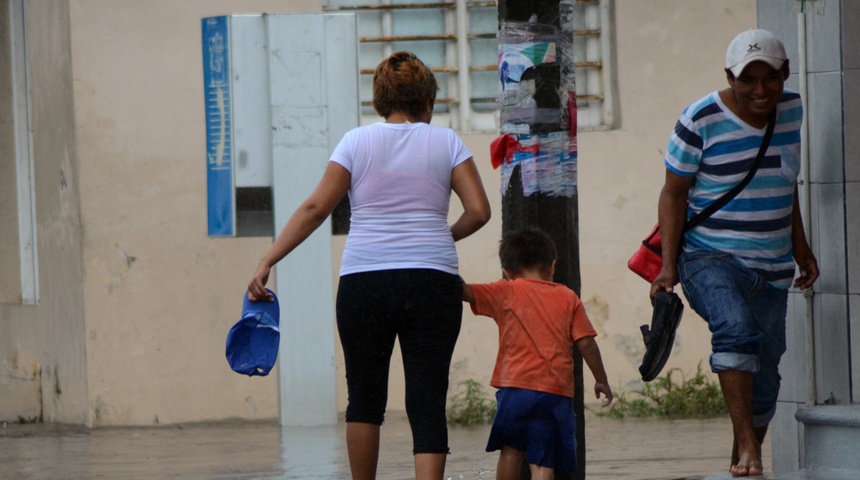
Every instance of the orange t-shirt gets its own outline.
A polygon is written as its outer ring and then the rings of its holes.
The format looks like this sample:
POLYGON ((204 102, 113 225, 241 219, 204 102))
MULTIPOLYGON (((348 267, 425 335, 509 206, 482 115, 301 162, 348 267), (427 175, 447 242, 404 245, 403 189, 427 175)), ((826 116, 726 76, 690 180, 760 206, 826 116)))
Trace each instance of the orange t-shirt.
POLYGON ((574 369, 572 353, 573 343, 582 338, 597 335, 578 296, 570 288, 558 283, 527 279, 516 279, 511 281, 503 279, 489 284, 470 284, 475 300, 471 307, 474 314, 492 317, 499 327, 499 348, 491 383, 495 388, 510 387, 527 389, 573 397, 574 393, 574 369))

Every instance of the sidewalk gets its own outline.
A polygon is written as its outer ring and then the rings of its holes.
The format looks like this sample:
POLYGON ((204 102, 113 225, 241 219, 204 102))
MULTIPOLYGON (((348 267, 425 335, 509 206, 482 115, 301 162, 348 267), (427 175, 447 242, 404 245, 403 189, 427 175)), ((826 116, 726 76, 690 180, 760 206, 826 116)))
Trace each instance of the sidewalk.
MULTIPOLYGON (((349 472, 344 440, 344 424, 326 427, 293 427, 281 429, 275 422, 215 423, 137 428, 106 428, 90 430, 73 426, 7 424, 0 427, 0 479, 206 479, 230 480, 235 479, 349 479, 349 472)), ((731 428, 727 418, 696 420, 625 419, 599 418, 586 413, 586 471, 588 480, 661 480, 694 479, 723 480, 731 477, 721 474, 727 471, 731 446, 731 428)), ((471 429, 452 427, 449 434, 452 453, 447 461, 446 480, 494 480, 497 454, 483 452, 490 426, 471 429)), ((383 430, 378 480, 396 480, 413 478, 410 431, 403 412, 391 412, 383 430)), ((772 480, 811 480, 806 477, 768 476, 772 480)), ((769 443, 765 452, 766 471, 770 464, 769 443)))

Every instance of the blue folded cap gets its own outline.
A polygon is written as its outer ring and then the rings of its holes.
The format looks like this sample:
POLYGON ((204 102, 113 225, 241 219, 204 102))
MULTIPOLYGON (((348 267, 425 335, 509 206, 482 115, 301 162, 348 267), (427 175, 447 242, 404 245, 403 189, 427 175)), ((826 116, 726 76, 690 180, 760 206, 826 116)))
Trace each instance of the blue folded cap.
POLYGON ((275 364, 278 352, 280 338, 279 325, 280 310, 278 300, 273 291, 266 289, 273 297, 273 301, 261 300, 253 302, 248 299, 247 291, 245 292, 241 319, 229 330, 226 340, 226 357, 231 368, 235 372, 252 376, 256 375, 263 376, 267 375, 275 364))

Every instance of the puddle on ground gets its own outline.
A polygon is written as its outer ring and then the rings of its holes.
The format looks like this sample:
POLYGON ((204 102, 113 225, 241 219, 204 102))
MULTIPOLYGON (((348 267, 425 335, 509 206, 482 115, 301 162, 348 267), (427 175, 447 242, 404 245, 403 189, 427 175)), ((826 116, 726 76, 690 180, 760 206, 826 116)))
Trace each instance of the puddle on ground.
MULTIPOLYGON (((102 428, 89 430, 82 427, 8 424, 0 430, 0 479, 171 479, 304 479, 350 479, 344 438, 345 424, 321 427, 280 427, 274 422, 217 423, 145 428, 102 428)), ((699 478, 727 470, 731 446, 731 427, 728 418, 693 420, 622 419, 601 418, 586 412, 586 471, 588 480, 629 480, 699 478)), ((446 480, 494 480, 497 454, 484 452, 489 426, 472 428, 450 427, 449 432, 451 452, 446 465, 446 480)), ((411 449, 411 433, 404 413, 392 411, 383 425, 378 480, 414 479, 411 449)), ((765 465, 770 465, 770 447, 766 444, 765 465)))

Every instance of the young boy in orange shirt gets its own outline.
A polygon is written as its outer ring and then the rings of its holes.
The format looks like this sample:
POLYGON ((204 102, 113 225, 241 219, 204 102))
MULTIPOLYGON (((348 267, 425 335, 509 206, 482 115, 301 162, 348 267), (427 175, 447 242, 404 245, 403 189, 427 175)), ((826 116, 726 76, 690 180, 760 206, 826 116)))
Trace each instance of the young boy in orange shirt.
POLYGON ((532 480, 552 480, 555 470, 566 473, 576 471, 575 413, 573 407, 574 385, 574 364, 572 349, 575 344, 595 378, 595 397, 605 396, 604 407, 609 405, 613 398, 595 338, 596 333, 578 297, 570 288, 552 281, 556 260, 556 247, 551 238, 542 231, 531 228, 504 235, 500 243, 499 256, 506 279, 487 284, 464 284, 463 300, 470 303, 474 314, 492 317, 499 326, 499 349, 490 385, 497 388, 497 410, 486 449, 487 453, 501 449, 497 467, 497 480, 517 480, 524 457, 528 462, 532 480))

